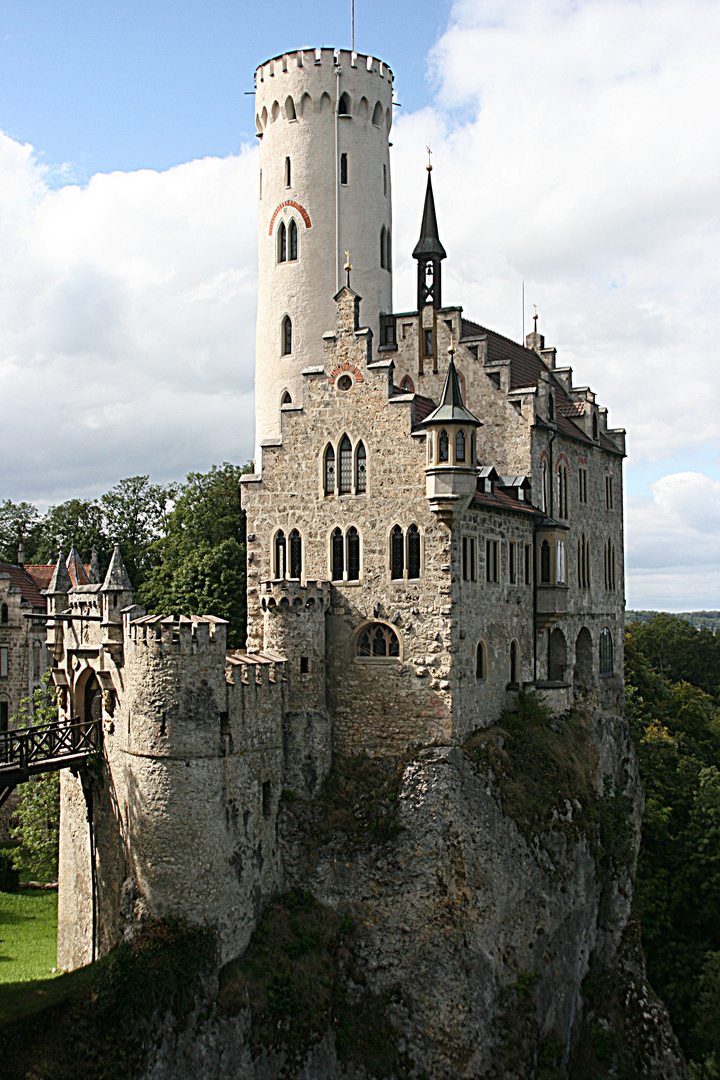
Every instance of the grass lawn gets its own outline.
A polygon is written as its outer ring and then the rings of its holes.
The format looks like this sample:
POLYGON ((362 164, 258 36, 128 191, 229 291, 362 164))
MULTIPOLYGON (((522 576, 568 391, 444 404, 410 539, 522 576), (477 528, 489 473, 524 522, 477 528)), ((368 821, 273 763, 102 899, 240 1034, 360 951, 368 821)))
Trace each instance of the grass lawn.
POLYGON ((0 892, 0 984, 24 982, 31 980, 52 978, 51 969, 56 966, 57 910, 57 892, 47 891, 24 890, 18 893, 0 892))

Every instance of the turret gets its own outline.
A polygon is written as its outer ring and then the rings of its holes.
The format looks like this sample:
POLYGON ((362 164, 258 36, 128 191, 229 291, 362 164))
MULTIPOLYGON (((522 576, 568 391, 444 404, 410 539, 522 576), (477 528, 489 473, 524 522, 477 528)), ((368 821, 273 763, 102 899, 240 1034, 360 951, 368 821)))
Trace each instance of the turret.
POLYGON ((122 624, 122 610, 132 604, 132 586, 121 555, 119 543, 115 543, 114 549, 110 564, 100 591, 102 598, 102 615, 103 645, 114 656, 116 663, 119 663, 122 655, 123 633, 122 624))
POLYGON ((449 366, 440 404, 419 426, 427 431, 426 494, 431 508, 449 526, 454 516, 463 513, 473 496, 477 482, 476 451, 476 430, 482 423, 464 406, 454 359, 455 348, 452 342, 449 350, 449 366))
MULTIPOLYGON (((72 584, 65 560, 63 548, 60 547, 57 561, 48 588, 42 592, 48 599, 48 614, 57 615, 66 610, 68 606, 68 595, 72 588, 72 584)), ((61 657, 63 649, 63 628, 61 619, 56 621, 48 621, 46 643, 48 648, 58 661, 61 657)))
POLYGON ((429 304, 435 309, 441 308, 441 263, 447 256, 439 237, 431 178, 432 167, 429 163, 427 167, 428 174, 425 201, 420 236, 412 254, 418 263, 417 284, 417 306, 419 312, 429 304))
POLYGON ((349 250, 354 270, 353 286, 363 298, 361 322, 379 340, 380 313, 392 313, 392 224, 389 147, 389 132, 392 119, 392 73, 382 61, 349 51, 322 49, 291 52, 262 64, 256 71, 256 124, 259 143, 259 267, 256 361, 256 472, 261 470, 262 443, 277 442, 280 430, 281 402, 302 404, 302 370, 316 364, 324 333, 335 327, 336 315, 333 299, 344 282, 343 267, 349 250))

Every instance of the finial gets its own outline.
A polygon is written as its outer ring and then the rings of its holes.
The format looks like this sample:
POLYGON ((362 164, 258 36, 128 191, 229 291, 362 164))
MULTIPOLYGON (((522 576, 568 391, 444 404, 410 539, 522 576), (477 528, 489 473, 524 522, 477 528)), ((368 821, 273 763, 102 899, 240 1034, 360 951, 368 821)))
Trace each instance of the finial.
POLYGON ((346 271, 347 279, 346 283, 348 288, 350 288, 350 274, 352 267, 350 261, 350 256, 349 251, 345 250, 346 259, 346 263, 343 269, 346 271))
POLYGON ((537 322, 538 318, 537 307, 534 303, 533 305, 534 311, 533 317, 534 323, 534 333, 537 333, 537 322))
POLYGON ((453 358, 456 351, 454 344, 454 339, 452 331, 451 333, 451 341, 450 345, 447 350, 449 355, 450 354, 453 358))
POLYGON ((430 147, 431 146, 427 146, 428 159, 428 163, 426 167, 427 171, 431 172, 433 168, 431 161, 431 157, 432 151, 430 147))

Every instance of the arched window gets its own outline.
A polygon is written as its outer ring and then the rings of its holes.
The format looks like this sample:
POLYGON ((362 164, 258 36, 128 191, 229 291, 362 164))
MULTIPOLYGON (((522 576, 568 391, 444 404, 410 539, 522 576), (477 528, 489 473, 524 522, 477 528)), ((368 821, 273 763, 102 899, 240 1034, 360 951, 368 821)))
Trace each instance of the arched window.
POLYGON ((385 624, 375 623, 364 628, 358 639, 356 656, 363 658, 399 658, 400 653, 399 640, 393 628, 385 624))
POLYGON ((3 603, 0 608, 0 624, 8 624, 9 619, 8 614, 8 605, 5 603, 3 603))
POLYGON ((324 457, 324 491, 327 496, 335 493, 335 453, 332 444, 329 444, 326 449, 324 457))
POLYGON ((383 115, 383 109, 381 104, 378 100, 374 108, 372 120, 372 124, 376 127, 380 127, 382 123, 383 115))
POLYGON ((290 534, 289 540, 290 552, 290 578, 299 580, 302 575, 302 539, 297 529, 293 529, 290 534))
POLYGON ((361 494, 366 493, 367 487, 367 464, 366 451, 362 440, 358 445, 356 453, 356 481, 355 485, 357 494, 361 494))
POLYGON ((283 319, 282 324, 282 355, 290 355, 292 352, 292 323, 290 318, 287 314, 283 319))
POLYGON ((297 119, 296 114, 293 98, 289 95, 286 100, 285 106, 285 110, 286 118, 288 121, 297 119))
POLYGON ((608 628, 603 628, 600 634, 599 649, 600 671, 600 676, 608 676, 612 675, 614 671, 613 642, 612 636, 608 628))
POLYGON ((344 573, 344 538, 339 527, 333 531, 331 539, 331 577, 333 581, 342 581, 344 573))
POLYGON ((360 561, 360 538, 357 529, 352 525, 348 530, 346 535, 347 545, 347 581, 355 581, 359 580, 360 561))
POLYGON ((386 230, 384 225, 382 225, 380 233, 380 266, 382 269, 386 269, 386 230))
POLYGON ((285 262, 287 258, 287 233, 285 223, 281 221, 278 231, 277 254, 278 262, 285 262))
POLYGON ((444 428, 440 433, 438 443, 438 458, 439 462, 447 462, 449 457, 449 441, 447 432, 444 428))
POLYGON ((348 93, 344 92, 339 99, 338 110, 338 115, 350 116, 350 99, 348 93))
POLYGON ((275 551, 274 555, 275 559, 274 575, 276 579, 283 579, 286 575, 286 540, 284 531, 280 530, 276 533, 275 540, 275 551))
POLYGON ((421 565, 421 541, 419 529, 414 523, 409 528, 407 534, 407 553, 408 575, 408 579, 416 579, 420 577, 421 565))
POLYGON ((400 387, 404 392, 409 393, 414 393, 414 385, 412 380, 409 376, 405 376, 401 382, 400 387))
POLYGON ((456 462, 465 462, 465 444, 466 440, 464 431, 462 429, 457 431, 456 439, 455 458, 456 462))
POLYGON ((543 540, 541 546, 541 583, 550 583, 550 546, 548 540, 543 540))
POLYGON ((350 494, 352 481, 352 445, 347 435, 344 435, 340 443, 339 452, 339 494, 350 494))
POLYGON ((553 422, 555 418, 555 413, 554 398, 551 392, 548 397, 548 419, 553 422))
POLYGON ((483 680, 487 678, 487 656, 486 647, 484 641, 480 641, 477 646, 476 651, 476 680, 483 680))
POLYGON ((565 584, 566 580, 565 542, 562 540, 557 540, 556 559, 556 580, 558 584, 565 584))
POLYGON ((287 405, 292 404, 292 399, 290 393, 286 389, 283 393, 281 400, 281 405, 287 405))
POLYGON ((567 466, 561 462, 558 467, 558 504, 557 511, 560 518, 568 519, 568 473, 567 466))
POLYGON ((517 685, 519 682, 519 651, 517 642, 512 639, 510 646, 510 683, 517 685))
POLYGON ((296 261, 298 257, 298 231, 296 223, 294 219, 291 219, 288 232, 289 261, 296 261))
POLYGON ((402 579, 404 575, 404 539, 402 530, 399 525, 396 525, 391 532, 391 548, 390 552, 391 560, 391 579, 402 579))
POLYGON ((614 591, 616 586, 615 569, 615 548, 612 540, 608 539, 604 549, 605 590, 610 591, 614 591))

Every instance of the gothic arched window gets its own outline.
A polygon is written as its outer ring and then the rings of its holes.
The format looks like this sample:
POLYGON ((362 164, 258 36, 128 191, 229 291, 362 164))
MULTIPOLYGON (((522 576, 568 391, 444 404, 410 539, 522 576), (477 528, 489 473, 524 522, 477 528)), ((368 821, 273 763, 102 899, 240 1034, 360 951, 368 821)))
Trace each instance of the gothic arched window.
POLYGON ((399 640, 393 628, 385 624, 375 623, 366 627, 359 636, 356 655, 363 658, 399 658, 400 652, 399 640))
POLYGON ((367 487, 367 462, 366 451, 363 442, 359 442, 356 453, 356 481, 355 485, 357 494, 361 494, 366 493, 367 487))
POLYGON ((294 218, 290 223, 288 231, 288 242, 289 254, 288 256, 290 261, 296 261, 298 257, 298 230, 294 218))
POLYGON ((333 581, 342 581, 344 574, 344 538, 339 527, 333 531, 331 539, 331 576, 333 581))
POLYGON ((443 429, 440 433, 438 443, 438 462, 447 462, 449 457, 449 441, 447 431, 443 429))
POLYGON ((350 494, 352 481, 352 445, 347 435, 344 435, 340 443, 339 450, 339 494, 350 494))
POLYGON ((299 580, 302 575, 302 539, 297 529, 293 529, 290 534, 289 538, 290 556, 290 578, 299 580))
POLYGON ((600 672, 600 676, 608 676, 612 675, 614 670, 613 641, 612 636, 608 628, 603 628, 600 634, 599 650, 600 672))
POLYGON ((462 429, 457 432, 456 439, 455 458, 456 462, 465 462, 465 445, 466 441, 464 432, 462 429))
POLYGON ((286 389, 283 393, 281 400, 281 405, 287 405, 292 404, 292 399, 290 393, 286 389))
POLYGON ((327 496, 335 493, 335 452, 332 444, 329 444, 326 449, 324 457, 324 491, 327 496))
POLYGON ((360 561, 360 538, 357 530, 353 525, 348 530, 346 535, 347 547, 347 581, 355 581, 359 580, 360 561))
POLYGON ((285 223, 281 222, 278 230, 277 253, 278 262, 285 262, 287 258, 287 233, 285 223))
POLYGON ((416 579, 420 577, 421 565, 421 541, 419 529, 414 523, 409 528, 407 534, 407 557, 408 579, 416 579))
POLYGON ((477 644, 476 655, 476 680, 483 680, 487 678, 487 656, 485 643, 481 641, 477 644))
POLYGON ((383 109, 381 104, 378 100, 374 108, 372 119, 372 124, 376 127, 380 127, 382 122, 383 116, 383 109))
POLYGON ((543 540, 541 546, 541 583, 550 583, 550 546, 548 540, 543 540))
POLYGON ((350 114, 350 99, 348 93, 344 92, 339 99, 338 110, 338 115, 349 116, 350 114))
POLYGON ((276 533, 275 540, 275 549, 274 556, 275 562, 274 573, 275 579, 281 579, 286 577, 286 540, 284 531, 280 530, 276 533))
POLYGON ((404 575, 404 538, 402 530, 398 524, 391 531, 390 546, 391 579, 402 579, 404 575))
POLYGON ((292 352, 292 323, 290 318, 287 314, 283 319, 282 326, 282 355, 290 355, 292 352))

